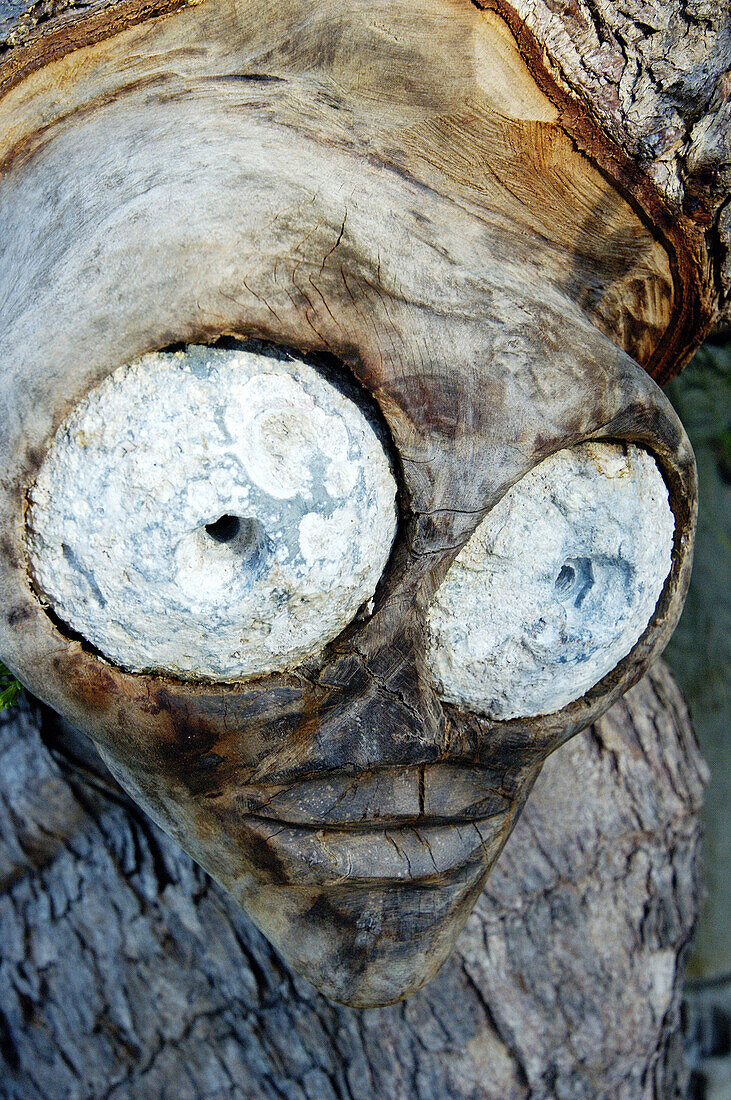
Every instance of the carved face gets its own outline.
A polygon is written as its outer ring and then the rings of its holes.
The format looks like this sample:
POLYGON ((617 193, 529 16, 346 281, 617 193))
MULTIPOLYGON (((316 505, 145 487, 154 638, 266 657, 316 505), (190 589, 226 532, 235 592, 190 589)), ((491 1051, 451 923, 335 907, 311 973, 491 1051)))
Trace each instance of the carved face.
POLYGON ((547 754, 599 715, 640 676, 677 621, 688 579, 695 499, 693 458, 681 425, 650 376, 597 326, 648 359, 671 321, 668 255, 609 184, 580 159, 570 162, 581 200, 529 145, 538 125, 564 140, 547 101, 521 69, 509 87, 494 74, 521 61, 501 24, 466 5, 441 34, 463 78, 404 25, 398 55, 381 40, 367 73, 345 68, 338 48, 376 33, 361 14, 308 24, 306 59, 274 24, 230 27, 205 4, 81 52, 60 83, 54 62, 3 100, 12 141, 0 181, 0 239, 8 243, 0 272, 0 378, 7 410, 0 431, 3 615, 0 652, 29 687, 92 736, 119 782, 233 895, 294 967, 330 997, 356 1006, 390 1003, 420 987, 447 956, 547 754), (466 129, 477 158, 492 157, 489 182, 456 156, 466 129), (404 58, 421 66, 419 87, 398 75, 404 58), (107 90, 92 98, 91 73, 107 90))

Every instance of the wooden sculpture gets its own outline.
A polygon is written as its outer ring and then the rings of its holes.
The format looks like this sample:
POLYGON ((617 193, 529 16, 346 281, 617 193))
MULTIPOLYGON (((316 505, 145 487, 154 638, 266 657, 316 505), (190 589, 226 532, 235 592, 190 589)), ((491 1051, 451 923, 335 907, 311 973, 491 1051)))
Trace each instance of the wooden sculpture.
POLYGON ((295 970, 334 1000, 358 1007, 389 1004, 414 992, 444 963, 549 753, 597 718, 641 677, 677 622, 689 578, 696 495, 693 452, 659 385, 675 374, 721 311, 725 296, 720 138, 724 65, 713 60, 682 156, 664 129, 656 147, 581 46, 584 32, 538 5, 436 0, 344 4, 338 0, 207 0, 194 4, 110 3, 14 21, 0 64, 0 309, 3 416, 0 428, 0 653, 31 691, 91 736, 116 779, 235 898, 295 970))

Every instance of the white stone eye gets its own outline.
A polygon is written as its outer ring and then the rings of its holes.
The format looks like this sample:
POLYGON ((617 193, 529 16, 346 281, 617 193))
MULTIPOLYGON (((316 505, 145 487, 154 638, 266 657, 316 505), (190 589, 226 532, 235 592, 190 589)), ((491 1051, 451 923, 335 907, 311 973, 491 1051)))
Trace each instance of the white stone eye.
POLYGON ((448 701, 498 720, 552 713, 582 696, 626 656, 648 626, 670 568, 675 523, 664 481, 653 458, 638 446, 586 442, 551 456, 514 485, 483 521, 450 567, 430 610, 428 625, 431 666, 441 696, 448 701))
POLYGON ((29 497, 26 539, 30 570, 37 592, 57 616, 113 662, 131 671, 161 671, 181 676, 228 680, 292 668, 333 639, 372 595, 389 556, 396 529, 395 478, 377 430, 358 404, 308 364, 282 355, 191 346, 183 352, 150 354, 115 371, 74 408, 55 435, 29 497))

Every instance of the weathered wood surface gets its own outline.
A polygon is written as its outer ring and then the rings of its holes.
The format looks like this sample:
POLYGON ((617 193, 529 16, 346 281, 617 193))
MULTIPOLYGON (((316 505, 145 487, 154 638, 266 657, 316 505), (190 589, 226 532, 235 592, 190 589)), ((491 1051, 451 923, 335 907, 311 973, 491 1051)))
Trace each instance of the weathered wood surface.
MULTIPOLYGON (((475 0, 479 7, 500 9, 519 36, 525 53, 536 47, 555 79, 579 105, 579 117, 585 112, 625 153, 636 170, 649 178, 700 257, 704 254, 716 281, 712 310, 728 320, 731 315, 731 208, 729 204, 731 181, 731 8, 722 0, 663 0, 662 4, 635 0, 620 4, 612 0, 511 0, 475 0)), ((564 118, 569 129, 574 125, 584 131, 589 146, 593 145, 583 118, 574 118, 570 105, 564 118)))
MULTIPOLYGON (((731 220, 728 198, 731 182, 729 67, 731 63, 731 18, 726 5, 712 0, 673 0, 659 5, 578 0, 569 6, 552 0, 475 0, 475 8, 498 13, 514 29, 524 57, 556 110, 559 127, 642 207, 657 232, 671 234, 670 251, 678 300, 670 342, 674 355, 661 355, 657 363, 658 377, 670 377, 714 319, 729 315, 729 239, 731 220)), ((67 0, 27 3, 5 0, 0 5, 0 89, 8 88, 31 73, 87 43, 97 43, 146 21, 192 6, 181 0, 101 0, 81 6, 67 0)), ((439 53, 462 21, 471 0, 453 0, 443 4, 420 5, 410 17, 415 29, 439 53)), ((399 14, 398 0, 387 0, 373 10, 372 27, 398 44, 402 63, 408 59, 402 36, 408 12, 399 14)), ((282 3, 261 10, 263 24, 282 14, 289 20, 294 9, 282 3)), ((243 28, 250 3, 229 6, 243 28)), ((339 19, 336 4, 328 17, 334 32, 339 19)), ((123 36, 117 47, 123 52, 129 48, 123 36)), ((327 48, 332 48, 337 35, 330 34, 327 48)))
POLYGON ((61 732, 48 711, 40 723, 27 711, 3 716, 0 730, 0 1094, 4 1100, 162 1100, 279 1099, 416 1100, 667 1100, 684 1095, 686 1077, 678 1013, 684 960, 698 906, 699 805, 705 776, 684 705, 666 668, 660 663, 606 716, 551 757, 449 963, 429 986, 399 1007, 364 1011, 336 1008, 293 976, 230 899, 120 792, 85 741, 61 732))
MULTIPOLYGON (((130 3, 12 11, 0 60, 0 237, 6 244, 0 276, 3 330, 0 376, 6 415, 0 426, 0 651, 34 693, 93 735, 110 767, 139 802, 236 896, 288 958, 337 1000, 381 1005, 420 986, 445 958, 548 753, 615 702, 667 640, 687 588, 695 503, 693 459, 681 426, 653 383, 674 373, 721 308, 719 182, 712 172, 690 206, 678 201, 681 156, 665 175, 639 150, 632 95, 600 107, 595 86, 569 71, 570 50, 551 31, 549 13, 445 0, 396 0, 350 5, 337 0, 241 0, 150 6, 130 3), (116 368, 152 349, 221 339, 261 339, 320 356, 353 375, 380 408, 399 463, 400 532, 372 608, 305 666, 235 685, 190 684, 112 666, 44 609, 29 580, 23 536, 27 495, 55 430, 76 402, 116 368), (452 560, 491 507, 527 472, 557 450, 594 439, 636 443, 650 451, 663 470, 676 523, 672 570, 651 622, 633 650, 599 684, 556 714, 495 724, 439 702, 425 651, 424 615, 452 560), (266 813, 280 794, 294 802, 333 782, 339 812, 353 788, 361 802, 346 820, 321 820, 323 798, 305 822, 266 813), (473 788, 486 783, 488 805, 445 811, 457 770, 473 788), (430 841, 439 839, 449 856, 438 864, 430 841)), ((667 75, 657 103, 681 97, 686 128, 708 122, 705 147, 716 149, 716 92, 703 91, 692 110, 667 75)), ((693 48, 707 72, 712 45, 703 38, 693 48)))
POLYGON ((661 649, 677 620, 688 580, 695 506, 694 462, 681 425, 650 377, 673 369, 702 326, 706 286, 683 231, 621 168, 609 175, 577 147, 563 114, 501 16, 460 0, 427 0, 415 18, 410 0, 351 6, 338 0, 206 1, 63 53, 49 48, 0 98, 0 239, 6 242, 0 273, 0 386, 7 414, 0 424, 0 652, 32 692, 93 736, 113 772, 142 806, 238 899, 285 956, 333 999, 356 1005, 389 1003, 419 987, 443 962, 548 753, 617 700, 661 649), (261 339, 321 357, 362 386, 354 400, 375 401, 391 438, 399 482, 399 530, 372 605, 324 649, 296 668, 229 684, 183 683, 158 668, 136 674, 106 661, 45 609, 29 578, 24 532, 28 494, 53 434, 75 403, 117 368, 150 349, 222 338, 261 339), (425 615, 452 561, 492 506, 542 459, 576 443, 602 439, 640 445, 653 455, 663 471, 675 520, 672 568, 652 619, 632 650, 590 690, 555 713, 499 722, 440 701, 426 651, 425 615))

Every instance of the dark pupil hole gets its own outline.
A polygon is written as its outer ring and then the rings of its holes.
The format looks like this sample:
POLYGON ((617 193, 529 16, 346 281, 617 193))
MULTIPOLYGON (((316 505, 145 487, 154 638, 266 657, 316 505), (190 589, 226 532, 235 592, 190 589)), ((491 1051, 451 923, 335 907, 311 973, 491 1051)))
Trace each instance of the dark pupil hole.
POLYGON ((575 581, 576 573, 572 566, 565 564, 561 569, 555 581, 555 588, 560 592, 564 592, 568 590, 575 581))
POLYGON ((241 523, 239 517, 225 514, 221 516, 219 519, 212 523, 205 525, 205 529, 208 535, 218 543, 225 543, 231 541, 238 535, 241 523))

